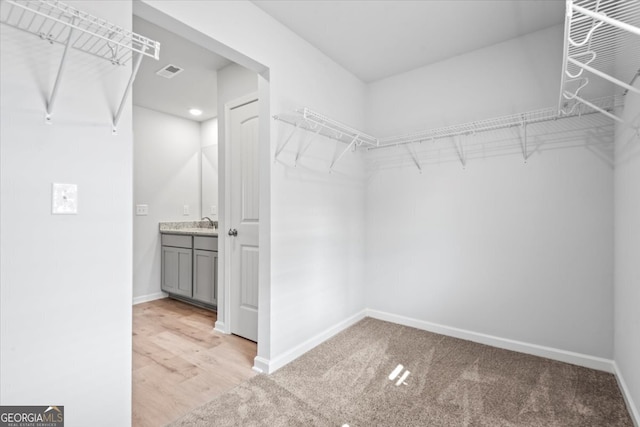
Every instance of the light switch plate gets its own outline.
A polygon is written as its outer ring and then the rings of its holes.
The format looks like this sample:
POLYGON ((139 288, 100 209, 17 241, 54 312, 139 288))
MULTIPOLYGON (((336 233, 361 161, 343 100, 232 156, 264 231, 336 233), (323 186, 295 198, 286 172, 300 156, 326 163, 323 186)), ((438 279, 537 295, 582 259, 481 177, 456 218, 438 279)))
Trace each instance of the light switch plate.
POLYGON ((72 184, 52 183, 52 214, 77 214, 78 204, 78 192, 76 184, 72 184))
POLYGON ((215 205, 211 205, 210 208, 210 214, 212 215, 216 215, 217 213, 217 206, 215 205))
POLYGON ((144 216, 148 215, 148 205, 144 204, 140 204, 136 205, 136 215, 140 216, 144 216))
POLYGON ((183 208, 183 215, 186 216, 190 215, 190 212, 189 205, 184 205, 183 208))

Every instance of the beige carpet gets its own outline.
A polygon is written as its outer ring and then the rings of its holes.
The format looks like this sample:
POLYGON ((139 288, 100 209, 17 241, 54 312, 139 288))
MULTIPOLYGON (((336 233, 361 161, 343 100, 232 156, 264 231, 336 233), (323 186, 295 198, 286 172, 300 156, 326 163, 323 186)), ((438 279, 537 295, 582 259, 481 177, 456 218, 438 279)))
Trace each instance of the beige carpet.
POLYGON ((347 424, 351 427, 378 426, 537 426, 542 427, 633 426, 613 375, 568 364, 473 343, 373 319, 367 318, 322 344, 270 376, 260 375, 190 413, 171 425, 179 426, 340 426, 347 424), (400 382, 407 369, 410 373, 400 382))

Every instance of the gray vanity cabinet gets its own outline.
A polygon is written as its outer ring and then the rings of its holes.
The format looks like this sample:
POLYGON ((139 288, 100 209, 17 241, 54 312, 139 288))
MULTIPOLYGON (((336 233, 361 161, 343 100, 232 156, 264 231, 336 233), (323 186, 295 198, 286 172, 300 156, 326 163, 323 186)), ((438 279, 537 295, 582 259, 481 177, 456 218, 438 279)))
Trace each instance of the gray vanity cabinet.
POLYGON ((217 265, 218 261, 217 242, 217 238, 213 237, 206 237, 194 236, 193 264, 193 299, 205 303, 215 305, 217 304, 217 265))
POLYGON ((162 268, 161 286, 162 290, 168 293, 188 297, 192 296, 192 256, 191 236, 162 235, 162 258, 161 262, 162 268))
POLYGON ((217 237, 168 234, 162 234, 161 287, 163 291, 175 296, 184 297, 186 301, 211 306, 217 306, 217 265, 218 261, 217 242, 217 237))

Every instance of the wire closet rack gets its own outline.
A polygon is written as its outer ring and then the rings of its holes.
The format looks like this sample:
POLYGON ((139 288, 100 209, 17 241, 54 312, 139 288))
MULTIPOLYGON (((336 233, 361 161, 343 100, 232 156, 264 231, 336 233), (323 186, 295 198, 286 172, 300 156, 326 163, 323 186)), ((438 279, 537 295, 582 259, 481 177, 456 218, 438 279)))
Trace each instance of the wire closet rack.
POLYGON ((276 149, 275 158, 276 160, 298 130, 304 130, 312 132, 311 138, 307 141, 302 149, 297 154, 295 160, 296 165, 302 156, 315 140, 317 136, 322 136, 348 144, 332 162, 328 170, 333 170, 334 165, 351 149, 356 149, 359 147, 374 147, 378 146, 379 140, 372 136, 305 107, 292 114, 273 115, 274 119, 287 123, 294 126, 294 128, 281 145, 276 149))
POLYGON ((529 155, 527 145, 527 125, 549 121, 598 113, 604 111, 610 114, 618 108, 623 106, 624 98, 622 94, 592 100, 588 104, 582 104, 559 116, 556 106, 532 111, 425 130, 408 134, 383 138, 377 138, 307 108, 302 108, 291 114, 276 115, 272 117, 295 127, 275 151, 276 160, 298 130, 303 130, 313 133, 296 155, 295 165, 319 134, 323 136, 348 144, 332 162, 329 168, 330 172, 348 150, 364 149, 368 151, 386 149, 402 146, 408 146, 408 151, 418 169, 423 170, 413 145, 425 142, 434 142, 441 139, 454 139, 459 159, 464 167, 466 161, 463 140, 455 137, 472 135, 484 132, 517 127, 520 131, 521 144, 523 156, 526 162, 529 155))
MULTIPOLYGON (((564 55, 561 88, 558 109, 560 115, 570 114, 578 105, 584 104, 598 110, 597 105, 593 105, 588 99, 607 93, 620 94, 624 95, 629 91, 636 93, 640 92, 633 84, 640 74, 640 0, 566 0, 564 55)), ((620 117, 609 111, 599 110, 600 112, 615 120, 622 122, 620 117)))
POLYGON ((112 121, 113 133, 117 134, 117 128, 122 112, 141 62, 144 56, 159 60, 160 43, 118 26, 103 19, 88 14, 56 0, 2 0, 0 7, 0 22, 14 28, 34 35, 52 44, 56 43, 63 45, 64 49, 55 82, 47 103, 45 121, 52 124, 52 113, 66 64, 68 51, 72 48, 105 60, 116 66, 124 66, 133 62, 132 72, 120 103, 112 121))
MULTIPOLYGON (((281 114, 273 117, 295 127, 276 151, 275 156, 276 160, 294 135, 301 129, 312 132, 312 136, 296 154, 295 165, 319 134, 346 143, 347 147, 332 161, 329 170, 333 170, 335 164, 347 151, 359 149, 376 150, 406 145, 415 165, 421 170, 421 165, 413 144, 447 138, 453 139, 461 164, 465 166, 464 143, 461 136, 502 129, 517 127, 521 130, 520 138, 524 161, 528 159, 527 136, 527 125, 589 114, 601 113, 614 120, 623 121, 615 112, 624 105, 624 98, 628 91, 640 93, 633 85, 640 74, 640 0, 566 0, 565 41, 560 100, 558 106, 538 110, 492 118, 384 138, 377 138, 307 108, 300 109, 291 114, 281 114)), ((640 137, 638 124, 632 124, 640 137)))

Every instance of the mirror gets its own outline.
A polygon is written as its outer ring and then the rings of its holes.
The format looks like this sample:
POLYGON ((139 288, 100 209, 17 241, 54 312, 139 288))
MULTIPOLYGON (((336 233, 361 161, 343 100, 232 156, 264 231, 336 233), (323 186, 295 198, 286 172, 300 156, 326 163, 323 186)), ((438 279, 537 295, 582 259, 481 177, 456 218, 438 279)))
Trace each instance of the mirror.
POLYGON ((203 217, 207 216, 214 221, 218 221, 218 122, 216 117, 201 123, 201 212, 203 217))

